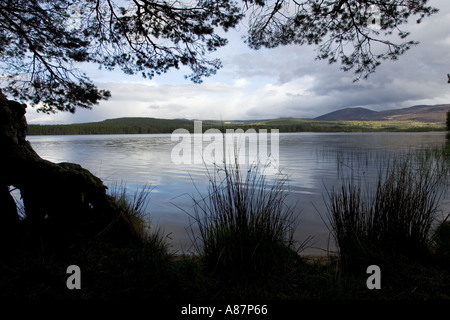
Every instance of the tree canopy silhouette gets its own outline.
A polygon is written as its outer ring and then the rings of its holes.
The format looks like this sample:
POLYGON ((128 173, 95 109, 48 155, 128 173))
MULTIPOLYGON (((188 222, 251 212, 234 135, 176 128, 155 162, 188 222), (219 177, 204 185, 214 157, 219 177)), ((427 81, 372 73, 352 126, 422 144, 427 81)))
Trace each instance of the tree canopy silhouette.
POLYGON ((307 1, 285 0, 270 1, 271 5, 267 6, 267 1, 259 0, 246 1, 260 8, 251 12, 250 19, 249 33, 247 40, 250 47, 257 49, 264 47, 271 48, 279 45, 296 44, 317 45, 318 59, 326 59, 331 63, 341 62, 343 71, 348 71, 354 69, 357 81, 361 77, 367 78, 369 74, 373 73, 382 60, 390 59, 394 60, 419 42, 411 40, 399 43, 395 42, 395 35, 402 40, 409 36, 409 32, 400 28, 405 24, 412 15, 417 17, 416 23, 420 23, 424 17, 437 13, 438 9, 426 5, 429 0, 333 0, 311 0, 307 1))
POLYGON ((218 28, 226 30, 237 26, 242 19, 248 19, 248 33, 244 39, 251 48, 258 49, 262 47, 271 48, 281 45, 296 44, 316 45, 318 49, 318 59, 327 59, 331 63, 341 62, 343 71, 354 70, 357 78, 369 76, 384 59, 396 59, 417 42, 409 41, 398 43, 394 42, 394 32, 403 42, 410 32, 399 29, 413 14, 418 17, 417 23, 424 17, 436 13, 437 9, 427 6, 427 0, 305 0, 243 0, 239 2, 231 0, 210 1, 206 0, 188 1, 164 0, 0 0, 0 83, 4 92, 45 112, 66 111, 74 112, 78 108, 89 108, 110 96, 110 92, 98 88, 82 71, 83 63, 92 63, 109 70, 119 68, 128 75, 140 73, 147 79, 183 65, 191 68, 192 74, 185 76, 195 82, 215 73, 222 65, 218 59, 210 57, 210 53, 227 44, 227 40, 219 35, 218 28))
POLYGON ((35 106, 41 103, 40 110, 47 112, 58 110, 74 112, 77 107, 89 108, 101 100, 109 97, 110 93, 97 88, 86 75, 81 72, 81 62, 97 63, 101 67, 111 70, 117 67, 127 74, 133 74, 141 72, 144 77, 150 77, 181 65, 188 65, 194 72, 188 77, 198 83, 201 77, 211 75, 220 67, 220 60, 206 58, 206 53, 226 44, 226 40, 215 33, 215 28, 220 27, 227 28, 235 26, 241 16, 240 12, 233 2, 228 0, 214 1, 202 1, 191 6, 178 2, 137 0, 132 1, 94 0, 1 0, 0 5, 0 52, 1 66, 4 76, 1 80, 5 86, 4 91, 24 101, 31 101, 35 106))

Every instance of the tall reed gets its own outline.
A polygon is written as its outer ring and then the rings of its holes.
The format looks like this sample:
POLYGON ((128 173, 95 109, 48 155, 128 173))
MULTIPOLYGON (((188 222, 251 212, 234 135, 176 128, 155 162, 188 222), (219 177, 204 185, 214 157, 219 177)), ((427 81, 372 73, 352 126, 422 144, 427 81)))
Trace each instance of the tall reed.
POLYGON ((410 152, 385 161, 384 167, 379 167, 379 175, 374 188, 367 184, 363 187, 353 179, 343 178, 341 187, 328 193, 328 201, 327 205, 332 232, 339 250, 340 256, 344 266, 349 269, 359 269, 380 260, 392 262, 401 257, 420 259, 428 254, 433 236, 433 228, 438 224, 438 212, 439 202, 447 187, 448 166, 440 153, 427 151, 427 152, 410 152))
POLYGON ((152 247, 155 252, 159 252, 166 255, 168 251, 168 244, 162 229, 158 227, 153 228, 146 214, 146 210, 148 202, 149 195, 152 190, 152 187, 148 185, 143 186, 140 190, 136 190, 131 196, 127 191, 126 186, 122 183, 113 183, 110 187, 110 194, 115 200, 119 207, 122 211, 123 215, 127 220, 130 228, 147 246, 152 247))
POLYGON ((199 199, 194 199, 194 213, 192 217, 198 230, 191 229, 195 247, 200 254, 205 266, 218 275, 233 279, 245 279, 249 280, 268 275, 273 275, 283 271, 294 257, 297 257, 293 235, 296 226, 296 222, 292 208, 285 203, 287 182, 287 178, 280 173, 270 178, 264 175, 264 166, 257 164, 251 165, 245 169, 240 167, 237 156, 232 163, 224 163, 223 168, 215 164, 212 171, 208 170, 209 186, 208 195, 199 199))

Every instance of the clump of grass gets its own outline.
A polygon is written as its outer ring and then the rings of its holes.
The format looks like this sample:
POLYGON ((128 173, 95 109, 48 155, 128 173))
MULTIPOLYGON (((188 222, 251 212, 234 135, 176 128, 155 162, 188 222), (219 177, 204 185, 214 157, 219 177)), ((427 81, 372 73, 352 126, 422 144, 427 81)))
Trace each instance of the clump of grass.
POLYGON ((191 229, 195 248, 199 252, 204 265, 208 270, 221 277, 232 280, 252 280, 270 275, 275 275, 286 270, 287 266, 297 257, 293 235, 296 225, 296 221, 292 209, 285 204, 287 178, 279 173, 270 181, 264 174, 264 169, 259 165, 251 165, 246 169, 241 168, 236 157, 234 163, 225 163, 223 167, 214 164, 214 172, 207 171, 210 184, 207 197, 199 200, 194 200, 194 215, 192 215, 198 230, 191 229))
POLYGON ((146 210, 148 202, 148 196, 152 190, 151 186, 147 185, 136 191, 130 196, 125 185, 116 183, 111 186, 110 191, 111 196, 113 197, 122 212, 122 216, 128 221, 129 226, 134 234, 145 243, 148 245, 151 244, 154 249, 164 255, 168 250, 168 244, 161 228, 157 227, 154 231, 146 215, 146 210))
POLYGON ((329 193, 328 209, 332 232, 336 241, 344 268, 351 270, 364 270, 375 261, 392 263, 404 257, 416 260, 422 259, 429 254, 433 228, 437 224, 439 200, 445 191, 446 179, 448 170, 437 153, 425 153, 415 154, 409 153, 405 156, 389 161, 378 178, 375 190, 364 189, 352 180, 344 180, 339 190, 329 193))

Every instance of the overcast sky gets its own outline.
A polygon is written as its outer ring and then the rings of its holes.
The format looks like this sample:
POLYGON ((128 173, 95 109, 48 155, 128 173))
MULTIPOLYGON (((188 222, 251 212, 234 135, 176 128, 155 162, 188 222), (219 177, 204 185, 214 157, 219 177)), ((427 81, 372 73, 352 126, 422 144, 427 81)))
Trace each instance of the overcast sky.
POLYGON ((384 61, 368 79, 353 83, 353 72, 343 72, 338 64, 330 65, 325 61, 315 60, 315 46, 288 46, 271 49, 251 50, 242 42, 240 33, 235 30, 226 33, 229 44, 212 55, 222 60, 223 66, 215 75, 204 79, 203 84, 196 84, 184 79, 184 74, 189 74, 190 70, 176 70, 150 80, 125 75, 120 72, 98 71, 95 66, 85 70, 99 88, 111 90, 112 97, 107 101, 103 101, 91 110, 77 110, 75 114, 63 113, 48 115, 38 113, 32 108, 27 108, 27 121, 31 124, 38 123, 59 124, 88 122, 121 117, 141 117, 231 120, 269 119, 284 117, 311 118, 346 107, 363 107, 378 111, 422 104, 435 104, 450 103, 450 86, 447 82, 447 75, 450 71, 450 2, 446 0, 430 0, 429 5, 439 8, 440 12, 423 20, 421 24, 411 23, 406 29, 412 32, 408 39, 420 41, 419 45, 412 48, 397 61, 384 61))

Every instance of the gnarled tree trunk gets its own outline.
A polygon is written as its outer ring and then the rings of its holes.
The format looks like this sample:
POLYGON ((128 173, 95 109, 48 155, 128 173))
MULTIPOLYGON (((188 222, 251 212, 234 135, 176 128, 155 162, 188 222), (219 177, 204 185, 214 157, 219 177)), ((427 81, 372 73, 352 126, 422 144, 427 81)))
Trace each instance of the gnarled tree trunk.
POLYGON ((53 163, 42 158, 35 152, 26 138, 27 121, 25 117, 26 105, 9 100, 0 92, 0 147, 2 151, 0 171, 0 240, 6 241, 10 236, 16 232, 21 220, 17 212, 15 201, 9 192, 11 187, 19 189, 22 197, 26 216, 24 220, 34 233, 56 245, 79 238, 88 238, 103 235, 131 239, 136 238, 126 216, 122 213, 113 198, 107 195, 105 186, 101 180, 79 165, 71 163, 53 163))

